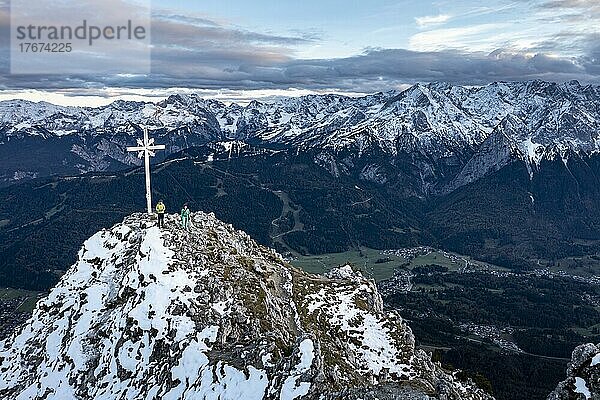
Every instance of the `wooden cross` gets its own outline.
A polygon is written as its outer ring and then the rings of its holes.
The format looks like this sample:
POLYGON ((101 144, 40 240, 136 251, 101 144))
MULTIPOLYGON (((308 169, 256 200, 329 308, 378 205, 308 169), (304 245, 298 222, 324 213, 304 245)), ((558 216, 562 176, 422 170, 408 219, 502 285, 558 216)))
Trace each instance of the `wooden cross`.
POLYGON ((148 130, 145 126, 143 130, 144 134, 143 142, 141 139, 137 139, 138 146, 134 147, 127 147, 127 151, 130 152, 138 151, 138 158, 144 158, 145 166, 146 194, 147 206, 147 210, 148 214, 152 214, 151 188, 150 183, 150 156, 155 156, 154 150, 161 150, 165 149, 165 145, 154 145, 154 139, 148 139, 148 130))

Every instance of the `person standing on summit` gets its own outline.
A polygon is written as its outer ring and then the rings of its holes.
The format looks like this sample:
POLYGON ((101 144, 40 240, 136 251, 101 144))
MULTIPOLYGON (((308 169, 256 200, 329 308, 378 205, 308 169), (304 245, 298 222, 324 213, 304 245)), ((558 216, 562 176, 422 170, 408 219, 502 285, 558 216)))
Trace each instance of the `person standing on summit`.
POLYGON ((166 207, 165 206, 162 200, 161 200, 157 203, 156 207, 156 211, 158 215, 158 227, 160 228, 164 227, 164 215, 166 207))
POLYGON ((187 204, 185 204, 182 209, 181 212, 181 217, 182 227, 186 230, 188 230, 189 226, 189 223, 190 211, 187 204))

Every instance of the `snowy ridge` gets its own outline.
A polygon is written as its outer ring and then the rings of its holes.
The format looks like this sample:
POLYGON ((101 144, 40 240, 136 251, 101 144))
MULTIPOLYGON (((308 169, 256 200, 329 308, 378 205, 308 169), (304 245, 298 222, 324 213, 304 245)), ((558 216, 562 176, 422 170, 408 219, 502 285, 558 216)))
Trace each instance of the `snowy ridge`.
POLYGON ((403 398, 486 399, 491 398, 467 382, 461 382, 430 361, 429 355, 415 349, 413 334, 397 314, 383 311, 381 299, 373 283, 346 267, 327 277, 306 274, 286 264, 278 254, 258 245, 247 236, 207 214, 194 213, 191 232, 180 230, 176 216, 167 216, 167 229, 159 230, 146 215, 136 214, 110 229, 99 232, 86 241, 75 264, 46 298, 39 302, 32 317, 20 331, 0 344, 0 397, 8 399, 284 399, 314 398, 381 399, 403 398))
POLYGON ((74 107, 58 106, 43 102, 37 103, 20 100, 0 101, 0 123, 5 126, 5 133, 7 137, 26 135, 39 135, 45 132, 51 136, 60 136, 91 133, 96 135, 122 133, 135 134, 130 123, 147 125, 155 129, 166 127, 173 130, 183 127, 199 126, 213 122, 207 114, 205 109, 196 107, 186 108, 181 103, 175 102, 148 103, 116 101, 110 105, 96 108, 86 107, 74 107))
POLYGON ((358 133, 368 130, 374 134, 381 147, 393 152, 411 149, 401 137, 409 135, 413 137, 412 146, 440 152, 451 151, 453 147, 475 147, 481 144, 506 117, 515 117, 523 121, 523 129, 514 133, 514 139, 523 145, 522 150, 559 143, 588 151, 597 150, 600 139, 596 133, 599 117, 597 104, 600 99, 600 90, 596 87, 579 85, 576 81, 560 84, 537 81, 528 82, 495 83, 482 87, 461 87, 442 83, 418 84, 401 93, 394 91, 357 98, 334 95, 316 95, 281 99, 271 103, 251 102, 245 107, 235 104, 226 105, 216 100, 206 100, 196 95, 174 95, 158 103, 147 103, 118 101, 107 106, 96 108, 62 107, 44 103, 33 103, 20 100, 0 102, 0 121, 8 137, 23 134, 46 134, 61 136, 92 131, 96 133, 133 132, 128 122, 146 125, 153 129, 165 128, 170 131, 201 126, 216 130, 211 139, 262 140, 266 142, 302 146, 329 146, 338 148, 354 144, 358 133))
MULTIPOLYGON (((514 160, 523 160, 533 175, 543 160, 562 159, 566 163, 573 154, 588 155, 600 152, 600 88, 591 85, 583 86, 575 81, 559 84, 540 81, 499 82, 480 87, 455 86, 444 83, 417 84, 402 92, 392 91, 356 98, 337 95, 315 95, 282 99, 269 103, 254 101, 245 106, 204 99, 194 94, 172 96, 158 103, 148 103, 117 101, 105 107, 94 108, 60 107, 49 104, 20 101, 0 102, 0 146, 34 138, 69 144, 55 164, 71 166, 80 172, 102 171, 140 163, 132 154, 124 155, 124 147, 133 142, 136 133, 130 123, 148 126, 158 141, 167 144, 167 154, 212 142, 235 141, 303 151, 310 150, 328 153, 327 158, 344 152, 358 158, 382 154, 393 164, 396 158, 406 156, 414 160, 417 175, 438 177, 446 175, 445 165, 459 165, 465 169, 451 183, 425 182, 419 191, 427 192, 438 184, 434 194, 456 188, 479 178, 514 160), (494 138, 500 130, 507 140, 494 138), (76 164, 69 158, 74 155, 82 160, 76 164)), ((41 176, 40 167, 0 172, 0 180, 13 181, 15 177, 41 176)))

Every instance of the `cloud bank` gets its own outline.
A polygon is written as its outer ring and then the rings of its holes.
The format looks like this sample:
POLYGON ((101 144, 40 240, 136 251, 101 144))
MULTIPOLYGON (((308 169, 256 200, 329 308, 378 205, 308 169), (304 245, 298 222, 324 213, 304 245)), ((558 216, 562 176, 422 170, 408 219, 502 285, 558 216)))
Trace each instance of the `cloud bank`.
MULTIPOLYGON (((584 83, 600 83, 600 43, 598 33, 576 32, 576 39, 585 51, 573 56, 556 56, 549 50, 560 45, 562 35, 569 35, 568 29, 549 39, 537 49, 520 51, 508 46, 489 51, 469 51, 468 47, 447 49, 437 46, 420 50, 371 48, 351 57, 328 59, 298 59, 295 55, 298 46, 319 42, 320 38, 308 31, 287 36, 247 30, 203 16, 182 14, 168 10, 155 10, 152 23, 152 73, 145 75, 117 74, 109 75, 9 75, 8 70, 8 46, 7 35, 9 22, 7 6, 0 1, 0 90, 34 89, 50 90, 71 89, 131 88, 136 89, 192 88, 240 90, 283 90, 291 88, 319 91, 331 90, 364 93, 385 90, 407 84, 428 81, 444 81, 457 84, 478 85, 500 80, 519 80, 540 79, 558 81, 577 79, 584 83)), ((550 13, 559 10, 574 16, 598 12, 597 2, 581 0, 550 0, 540 5, 540 9, 550 13)), ((415 22, 423 27, 444 23, 451 17, 441 14, 436 16, 424 17, 415 22)), ((425 43, 436 36, 436 31, 424 31, 414 36, 425 43)), ((460 31, 445 28, 441 30, 452 34, 450 39, 460 41, 460 31)), ((469 35, 479 28, 466 28, 469 35)))

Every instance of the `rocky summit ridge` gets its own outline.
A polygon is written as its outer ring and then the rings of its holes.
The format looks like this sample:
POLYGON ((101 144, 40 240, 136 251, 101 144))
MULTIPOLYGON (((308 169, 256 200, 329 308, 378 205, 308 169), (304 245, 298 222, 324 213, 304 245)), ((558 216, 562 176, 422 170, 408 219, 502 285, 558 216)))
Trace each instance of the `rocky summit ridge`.
POLYGON ((0 343, 0 398, 5 399, 271 399, 487 399, 492 398, 468 382, 463 382, 431 361, 429 354, 415 348, 415 339, 410 329, 396 312, 384 310, 375 284, 347 266, 334 270, 326 276, 308 274, 289 265, 277 253, 256 243, 246 234, 218 220, 212 214, 193 213, 190 231, 182 230, 175 216, 168 215, 166 228, 160 230, 148 215, 134 214, 112 228, 100 231, 85 242, 75 263, 46 298, 39 302, 30 320, 11 337, 0 343))
POLYGON ((567 378, 558 384, 556 389, 549 395, 548 400, 564 400, 571 399, 600 400, 600 344, 587 343, 579 346, 573 351, 572 359, 567 368, 567 378))

